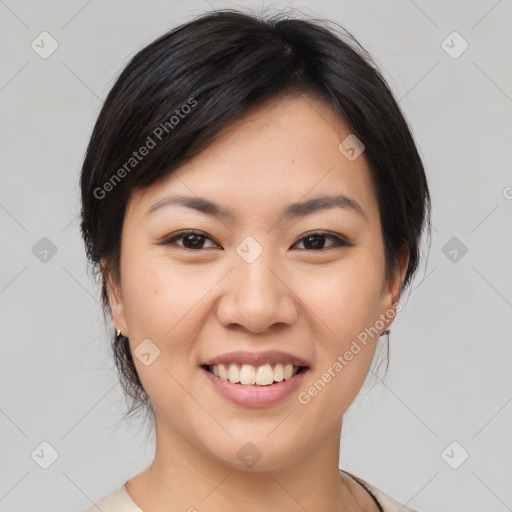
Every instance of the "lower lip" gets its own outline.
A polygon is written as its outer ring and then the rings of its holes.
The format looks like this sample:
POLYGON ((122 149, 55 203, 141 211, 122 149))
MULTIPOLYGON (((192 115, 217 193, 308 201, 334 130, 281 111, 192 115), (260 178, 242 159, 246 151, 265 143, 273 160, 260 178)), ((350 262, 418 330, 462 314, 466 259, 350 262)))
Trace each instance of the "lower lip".
POLYGON ((294 392, 301 383, 308 370, 304 369, 287 380, 285 380, 265 386, 253 385, 244 385, 223 380, 202 367, 201 369, 215 388, 223 397, 240 406, 255 407, 266 407, 277 403, 283 400, 294 392))

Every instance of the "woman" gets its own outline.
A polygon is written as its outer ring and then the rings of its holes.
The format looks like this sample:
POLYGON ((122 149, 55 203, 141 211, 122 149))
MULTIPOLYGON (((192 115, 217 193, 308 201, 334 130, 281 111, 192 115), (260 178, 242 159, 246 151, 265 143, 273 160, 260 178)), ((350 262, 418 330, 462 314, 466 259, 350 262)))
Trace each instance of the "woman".
POLYGON ((389 88, 370 57, 347 31, 343 36, 316 20, 252 15, 233 10, 209 12, 165 34, 134 56, 111 89, 95 126, 82 168, 82 231, 90 261, 100 273, 105 312, 115 325, 113 349, 123 389, 132 402, 130 413, 142 407, 156 426, 156 452, 152 465, 86 510, 154 511, 161 510, 411 511, 362 479, 338 469, 342 417, 358 393, 370 369, 379 337, 388 334, 402 295, 418 268, 420 239, 430 214, 430 198, 423 165, 407 124, 389 88))

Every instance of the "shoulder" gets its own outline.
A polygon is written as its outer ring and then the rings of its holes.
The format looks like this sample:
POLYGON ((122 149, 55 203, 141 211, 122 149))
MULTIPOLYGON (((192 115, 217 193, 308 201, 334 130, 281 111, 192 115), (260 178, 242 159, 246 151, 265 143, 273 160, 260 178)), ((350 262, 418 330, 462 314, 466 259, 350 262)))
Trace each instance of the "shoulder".
POLYGON ((398 502, 382 491, 376 488, 364 480, 344 470, 339 470, 348 475, 354 480, 368 491, 375 500, 382 510, 382 512, 418 512, 418 511, 398 502))
POLYGON ((124 484, 107 495, 104 496, 91 506, 79 512, 143 512, 133 501, 128 493, 124 484))

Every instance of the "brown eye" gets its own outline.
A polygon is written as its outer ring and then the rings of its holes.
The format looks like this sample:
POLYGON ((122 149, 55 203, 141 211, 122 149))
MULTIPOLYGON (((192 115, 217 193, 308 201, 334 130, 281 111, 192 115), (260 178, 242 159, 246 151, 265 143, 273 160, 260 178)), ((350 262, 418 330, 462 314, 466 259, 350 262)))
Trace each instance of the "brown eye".
MULTIPOLYGON (((333 247, 352 246, 353 244, 347 242, 338 236, 324 232, 313 232, 302 237, 297 243, 304 243, 304 249, 316 252, 322 251, 333 247), (325 247, 326 239, 330 239, 334 242, 325 247)), ((173 245, 190 250, 198 250, 205 249, 205 241, 214 241, 204 233, 192 230, 187 230, 176 234, 162 242, 165 245, 173 245)))
POLYGON ((297 243, 304 243, 306 249, 310 249, 316 251, 320 251, 330 247, 351 246, 350 244, 339 237, 335 235, 329 233, 319 232, 310 233, 300 239, 297 243), (327 239, 335 240, 333 241, 335 242, 327 247, 324 247, 325 241, 327 239))
POLYGON ((165 245, 177 245, 182 248, 187 249, 193 250, 198 249, 205 249, 204 244, 206 240, 213 240, 205 234, 197 231, 189 230, 187 231, 183 231, 167 239, 162 243, 165 245), (182 244, 176 244, 177 241, 182 241, 182 244))

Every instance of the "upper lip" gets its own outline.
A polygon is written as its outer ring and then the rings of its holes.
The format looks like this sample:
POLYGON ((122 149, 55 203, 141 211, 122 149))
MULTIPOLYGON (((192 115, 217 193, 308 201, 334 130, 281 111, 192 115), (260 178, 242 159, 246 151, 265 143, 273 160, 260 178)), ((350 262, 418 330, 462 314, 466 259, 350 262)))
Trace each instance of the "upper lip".
POLYGON ((305 360, 299 357, 281 351, 272 350, 256 353, 243 351, 239 351, 227 353, 214 357, 202 363, 202 365, 231 364, 249 364, 255 366, 259 366, 266 363, 273 364, 291 364, 295 366, 302 366, 309 367, 309 363, 305 360))

